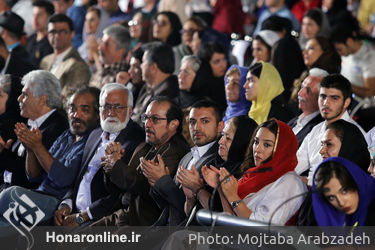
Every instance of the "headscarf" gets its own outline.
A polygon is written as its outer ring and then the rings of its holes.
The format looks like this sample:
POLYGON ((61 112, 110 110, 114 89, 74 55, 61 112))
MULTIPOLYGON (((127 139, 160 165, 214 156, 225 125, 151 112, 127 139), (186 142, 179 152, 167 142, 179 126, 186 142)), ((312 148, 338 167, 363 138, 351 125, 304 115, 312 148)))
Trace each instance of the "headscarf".
POLYGON ((371 202, 375 197, 375 179, 366 173, 356 165, 350 161, 339 157, 331 157, 322 162, 316 169, 314 175, 314 180, 318 169, 323 163, 330 162, 335 162, 339 163, 348 170, 356 183, 357 187, 358 187, 359 201, 357 210, 352 215, 348 215, 343 212, 336 209, 322 197, 318 194, 314 181, 311 189, 313 190, 312 199, 315 218, 319 226, 353 226, 357 221, 359 226, 363 226, 367 217, 368 207, 371 202))
POLYGON ((238 184, 238 194, 242 199, 248 195, 248 194, 257 192, 265 186, 275 181, 288 172, 294 170, 297 165, 297 159, 296 155, 298 147, 298 142, 296 137, 291 128, 285 123, 275 119, 277 123, 278 127, 278 132, 276 138, 276 142, 274 148, 274 152, 271 160, 259 166, 252 167, 245 172, 243 176, 240 180, 238 184), (272 168, 271 171, 260 172, 263 169, 272 168))
POLYGON ((180 44, 181 42, 181 37, 180 30, 182 29, 182 25, 180 20, 177 14, 173 12, 167 11, 163 11, 158 13, 157 14, 154 18, 155 21, 159 15, 164 15, 168 18, 170 23, 171 23, 171 33, 168 38, 166 42, 168 44, 172 46, 176 46, 180 44))
POLYGON ((253 101, 251 108, 249 112, 249 117, 255 120, 259 124, 265 122, 268 118, 269 113, 271 108, 271 101, 276 97, 281 94, 284 90, 283 84, 280 76, 277 70, 272 64, 261 61, 262 66, 262 70, 259 78, 259 82, 257 96, 256 100, 253 101))
MULTIPOLYGON (((251 106, 251 101, 246 100, 244 85, 246 81, 246 77, 248 69, 246 67, 242 67, 237 65, 232 65, 228 70, 227 72, 234 68, 238 69, 240 73, 239 90, 239 98, 238 102, 232 102, 227 100, 227 107, 225 115, 223 119, 225 123, 231 118, 237 116, 243 115, 247 115, 251 106)), ((227 77, 225 76, 224 78, 225 86, 229 83, 227 77)))

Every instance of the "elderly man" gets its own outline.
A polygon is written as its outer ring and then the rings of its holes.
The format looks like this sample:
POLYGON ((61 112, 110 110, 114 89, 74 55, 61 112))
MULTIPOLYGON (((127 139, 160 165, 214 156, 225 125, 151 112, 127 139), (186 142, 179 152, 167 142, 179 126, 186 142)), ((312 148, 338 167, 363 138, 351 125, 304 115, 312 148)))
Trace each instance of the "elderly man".
MULTIPOLYGON (((61 90, 59 81, 55 76, 47 71, 41 70, 37 70, 29 73, 23 77, 22 82, 23 87, 22 92, 18 99, 22 117, 28 118, 28 126, 32 129, 39 129, 43 137, 42 142, 45 148, 49 149, 58 136, 69 126, 66 119, 58 110, 61 106, 61 90)), ((4 170, 4 181, 3 188, 7 187, 11 185, 15 185, 28 188, 37 187, 37 185, 32 185, 26 177, 25 171, 26 151, 25 147, 19 139, 14 144, 12 140, 4 141, 0 136, 0 155, 1 169, 4 170)))
POLYGON ((298 116, 294 117, 288 124, 293 130, 298 140, 299 147, 303 141, 307 134, 311 131, 314 126, 323 121, 323 120, 319 112, 318 100, 319 94, 319 84, 322 79, 329 75, 326 71, 316 68, 314 68, 309 71, 309 74, 302 83, 301 88, 298 93, 298 106, 302 113, 298 116))
POLYGON ((78 226, 86 222, 90 222, 95 221, 109 214, 118 198, 118 194, 109 194, 104 183, 103 169, 100 167, 101 159, 104 155, 108 143, 115 142, 122 147, 126 153, 123 160, 127 165, 136 147, 143 141, 144 133, 141 127, 140 127, 129 118, 132 111, 133 95, 125 86, 115 83, 110 83, 103 87, 100 94, 100 121, 101 127, 94 130, 90 135, 85 146, 81 167, 73 188, 68 191, 58 209, 55 213, 55 222, 57 225, 72 226, 78 226))
POLYGON ((117 73, 121 71, 127 71, 128 67, 126 60, 126 56, 129 50, 130 46, 130 36, 129 32, 125 27, 121 26, 110 26, 103 31, 103 37, 99 45, 98 51, 99 55, 94 53, 94 57, 98 58, 101 66, 91 78, 90 83, 91 86, 94 86, 100 89, 103 85, 109 82, 115 82, 117 73))
POLYGON ((141 89, 136 103, 134 109, 132 119, 139 124, 141 124, 141 116, 145 111, 152 97, 157 96, 166 96, 171 99, 175 98, 179 94, 177 77, 173 75, 174 69, 174 56, 172 48, 169 45, 158 42, 154 42, 145 48, 141 66, 142 72, 142 78, 146 83, 141 89))
POLYGON ((122 199, 122 209, 96 223, 95 225, 118 226, 132 225, 133 226, 145 226, 150 225, 156 221, 160 214, 160 209, 149 194, 152 185, 160 178, 165 175, 172 176, 176 173, 179 161, 188 152, 189 147, 186 141, 181 134, 182 126, 182 111, 177 105, 165 97, 155 97, 148 106, 145 114, 141 115, 144 123, 146 135, 146 142, 139 145, 132 156, 128 165, 120 158, 127 154, 119 145, 111 144, 107 147, 106 154, 102 163, 109 179, 107 183, 110 183, 123 191, 122 199), (166 163, 166 168, 158 166, 158 162, 162 159, 166 163))
POLYGON ((51 16, 48 22, 48 39, 53 49, 53 53, 43 58, 39 68, 47 70, 54 74, 59 79, 61 84, 63 97, 66 97, 73 93, 75 89, 83 85, 87 85, 90 78, 90 72, 88 66, 78 53, 72 46, 72 40, 74 35, 72 19, 63 14, 56 14, 51 16))
MULTIPOLYGON (((84 146, 91 131, 97 126, 99 119, 98 108, 99 90, 92 88, 84 88, 75 92, 68 102, 68 110, 70 129, 68 129, 59 136, 49 151, 42 143, 42 135, 38 127, 30 130, 23 124, 16 124, 16 133, 20 141, 25 145, 27 153, 26 173, 31 181, 41 183, 36 191, 17 186, 13 186, 6 189, 0 194, 0 210, 2 215, 8 208, 8 204, 16 199, 22 199, 21 196, 25 194, 45 215, 42 220, 47 220, 52 217, 61 199, 72 185, 80 169, 84 146)), ((9 225, 8 221, 3 216, 0 220, 0 225, 9 225)), ((22 220, 22 214, 18 214, 17 217, 22 220)))

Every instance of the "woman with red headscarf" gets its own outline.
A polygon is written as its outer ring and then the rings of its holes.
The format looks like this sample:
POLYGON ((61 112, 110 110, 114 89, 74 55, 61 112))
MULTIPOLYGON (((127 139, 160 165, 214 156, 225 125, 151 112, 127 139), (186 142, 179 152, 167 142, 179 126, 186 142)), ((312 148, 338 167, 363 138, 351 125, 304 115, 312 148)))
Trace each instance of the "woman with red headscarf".
POLYGON ((297 164, 296 154, 298 147, 297 139, 289 126, 278 120, 272 119, 261 124, 255 131, 248 148, 248 156, 241 166, 244 174, 238 182, 226 169, 222 168, 219 171, 219 179, 221 183, 219 190, 224 210, 238 216, 272 224, 284 225, 295 213, 299 208, 303 201, 303 195, 299 196, 307 191, 306 187, 294 171, 297 164))

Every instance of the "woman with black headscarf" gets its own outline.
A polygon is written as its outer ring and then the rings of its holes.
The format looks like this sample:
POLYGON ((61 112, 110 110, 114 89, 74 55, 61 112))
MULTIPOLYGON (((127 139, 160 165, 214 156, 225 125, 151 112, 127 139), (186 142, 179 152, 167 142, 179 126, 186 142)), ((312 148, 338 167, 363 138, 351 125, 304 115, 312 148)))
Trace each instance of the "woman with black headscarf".
POLYGON ((157 14, 154 18, 153 23, 153 38, 162 42, 170 45, 173 46, 179 45, 181 43, 181 39, 180 30, 182 29, 182 25, 180 20, 178 16, 173 12, 168 11, 158 12, 157 14))

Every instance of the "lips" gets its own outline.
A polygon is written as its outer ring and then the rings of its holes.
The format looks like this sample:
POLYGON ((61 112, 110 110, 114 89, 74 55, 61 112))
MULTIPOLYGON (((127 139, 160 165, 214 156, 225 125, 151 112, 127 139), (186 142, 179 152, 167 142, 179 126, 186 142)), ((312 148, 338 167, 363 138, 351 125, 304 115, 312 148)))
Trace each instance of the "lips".
POLYGON ((350 207, 346 207, 342 210, 346 213, 347 213, 352 209, 350 207))

